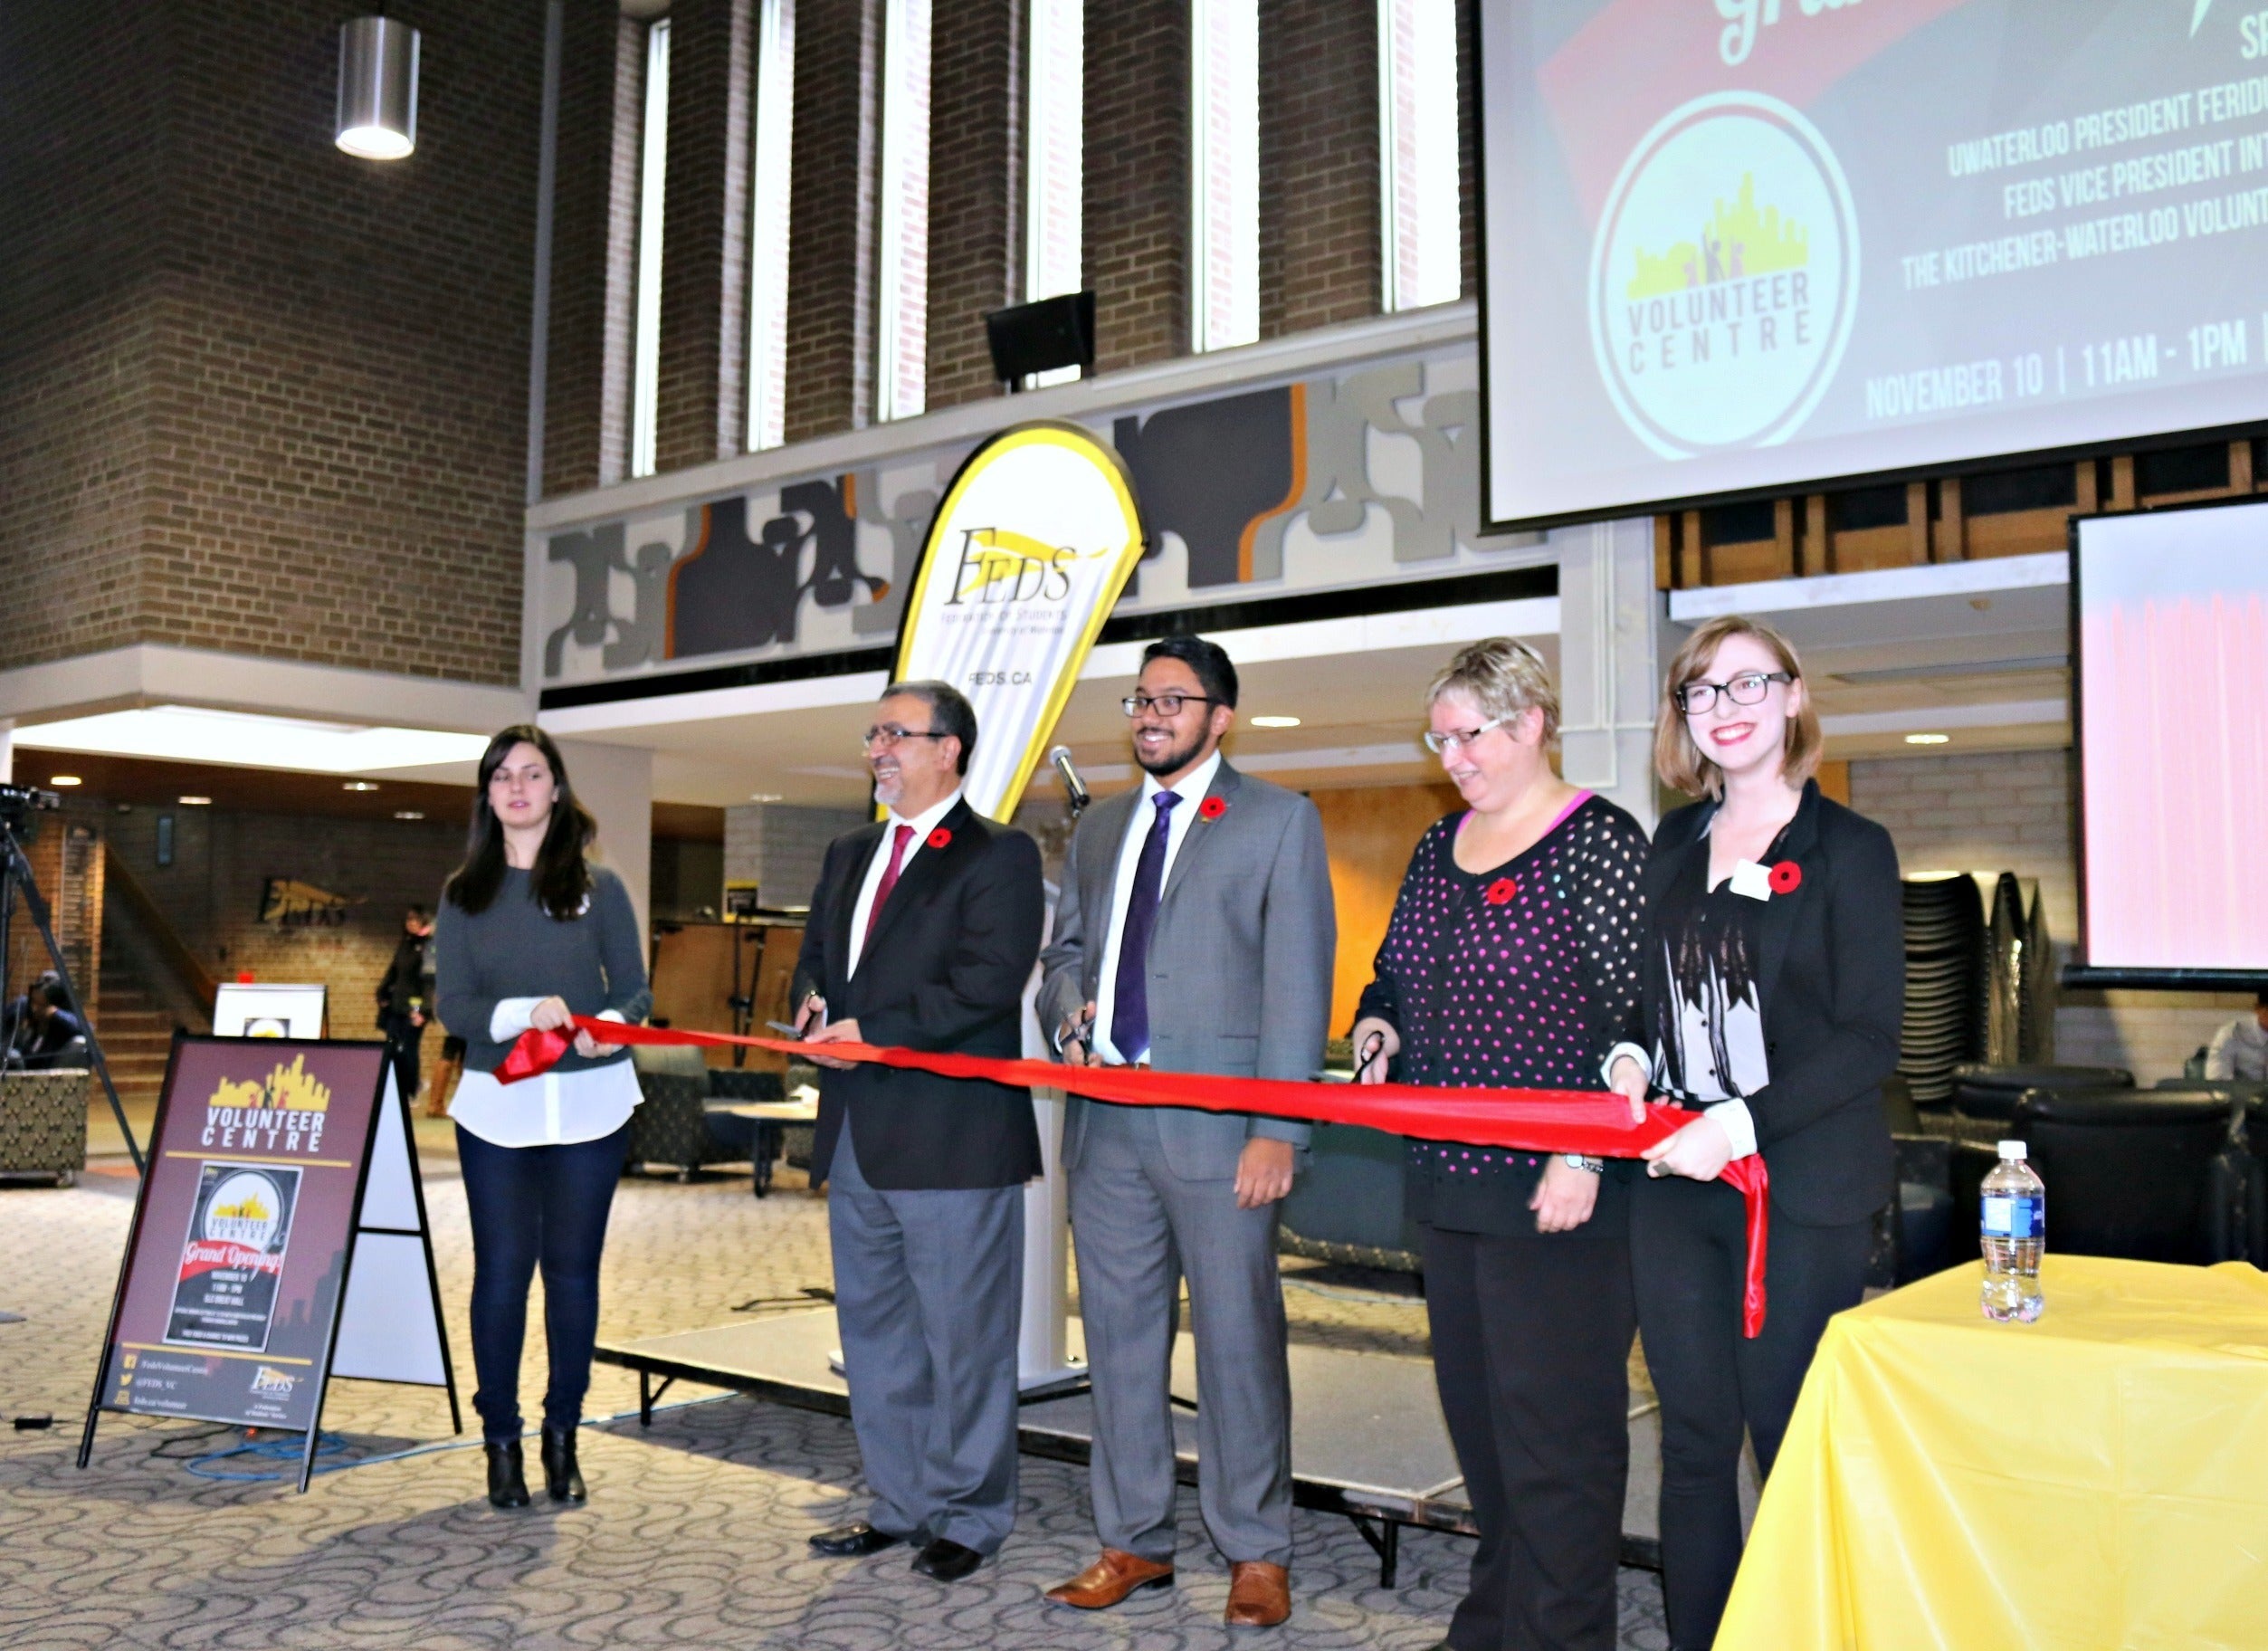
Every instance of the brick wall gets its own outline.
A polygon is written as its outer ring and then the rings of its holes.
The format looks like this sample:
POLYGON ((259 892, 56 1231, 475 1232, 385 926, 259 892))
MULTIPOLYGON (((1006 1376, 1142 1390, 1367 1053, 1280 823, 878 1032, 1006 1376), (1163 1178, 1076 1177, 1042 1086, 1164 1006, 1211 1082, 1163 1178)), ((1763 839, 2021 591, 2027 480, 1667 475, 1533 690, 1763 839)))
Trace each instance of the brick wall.
POLYGON ((749 165, 749 90, 753 63, 752 0, 677 0, 671 9, 671 76, 656 413, 656 467, 662 471, 708 463, 739 453, 744 433, 749 165))
POLYGON ((1262 337, 1272 337, 1377 314, 1381 301, 1378 28, 1376 8, 1333 0, 1262 0, 1260 7, 1260 260, 1262 337))
POLYGON ((1027 0, 963 0, 938 15, 931 40, 927 336, 927 406, 940 408, 1001 394, 991 367, 983 315, 1021 299, 1024 106, 1024 20, 1027 0))
MULTIPOLYGON (((2036 879, 2059 964, 2068 959, 2079 936, 2075 801, 2070 752, 2054 750, 1860 761, 1850 764, 1851 806, 1891 830, 1906 875, 1934 870, 2007 871, 2036 879)), ((2144 1083, 2179 1074, 2184 1061, 2223 1022, 2244 1010, 2247 998, 2198 994, 2092 991, 2062 993, 2055 1017, 2055 1057, 2063 1063, 2127 1066, 2144 1083)))
POLYGON ((248 969, 262 982, 320 982, 329 988, 332 1035, 351 1037, 376 1035, 375 990, 391 959, 406 904, 436 905, 442 883, 462 856, 462 828, 441 823, 324 819, 203 808, 166 810, 138 806, 105 821, 109 842, 166 915, 176 935, 219 980, 248 969), (262 895, 272 876, 305 882, 357 902, 338 926, 285 928, 259 922, 262 895), (170 813, 176 821, 175 858, 170 867, 156 864, 157 820, 170 813))
POLYGON ((872 420, 876 129, 873 111, 880 74, 881 0, 797 0, 787 312, 788 364, 784 432, 787 441, 863 426, 872 420))
POLYGON ((1085 284, 1097 293, 1097 370, 1102 372, 1186 353, 1191 339, 1188 316, 1189 108, 1188 8, 1186 0, 1122 0, 1087 7, 1084 71, 1085 129, 1082 148, 1085 284))
POLYGON ((865 812, 767 804, 746 804, 725 810, 724 877, 727 883, 755 881, 763 902, 771 905, 800 905, 808 902, 818 880, 827 845, 839 835, 865 823, 871 817, 865 812))
POLYGON ((225 7, 89 6, 31 0, 0 20, 0 102, 24 122, 4 141, 12 232, 1 239, 0 481, 12 547, 33 569, 69 561, 71 577, 14 577, 0 596, 0 665, 23 664, 141 639, 484 682, 516 681, 525 411, 543 10, 507 0, 479 0, 419 13, 424 33, 417 154, 391 167, 355 161, 332 147, 338 7, 306 0, 248 0, 225 7))
POLYGON ((158 9, 129 0, 0 5, 0 195, 9 205, 0 242, 0 506, 14 576, 0 585, 0 664, 129 642, 138 626, 137 549, 150 508, 148 397, 158 334, 153 303, 165 264, 159 240, 144 227, 160 220, 168 138, 158 91, 163 46, 158 9), (69 577, 40 577, 27 571, 37 566, 69 569, 69 577), (108 51, 85 49, 87 36, 106 43, 108 51))

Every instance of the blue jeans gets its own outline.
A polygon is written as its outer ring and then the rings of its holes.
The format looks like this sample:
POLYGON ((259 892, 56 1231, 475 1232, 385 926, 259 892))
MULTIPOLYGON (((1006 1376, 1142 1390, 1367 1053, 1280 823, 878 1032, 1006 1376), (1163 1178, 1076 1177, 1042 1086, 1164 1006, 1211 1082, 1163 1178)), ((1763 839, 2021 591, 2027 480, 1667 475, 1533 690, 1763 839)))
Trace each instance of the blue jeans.
POLYGON ((458 1127, 456 1134, 475 1250, 471 1328, 478 1387, 473 1402, 490 1442, 518 1438, 524 1427, 517 1398, 530 1278, 539 1264, 544 1281, 549 1370, 543 1416, 548 1427, 568 1431, 578 1426, 587 1388, 597 1321, 599 1267, 611 1202, 625 1160, 627 1122, 610 1135, 580 1143, 500 1148, 458 1127))

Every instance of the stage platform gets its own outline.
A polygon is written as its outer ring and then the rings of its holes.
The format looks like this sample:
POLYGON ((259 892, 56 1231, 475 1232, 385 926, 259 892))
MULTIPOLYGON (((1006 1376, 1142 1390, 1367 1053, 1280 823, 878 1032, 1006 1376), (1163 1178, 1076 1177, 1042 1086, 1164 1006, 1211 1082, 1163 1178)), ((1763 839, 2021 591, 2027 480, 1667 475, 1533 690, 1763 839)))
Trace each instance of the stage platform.
MULTIPOLYGON (((1400 1532, 1406 1525, 1475 1535, 1463 1482, 1438 1406, 1430 1361, 1389 1355, 1334 1350, 1293 1343, 1291 1349, 1293 1497, 1300 1507, 1348 1517, 1379 1555, 1381 1585, 1395 1585, 1400 1532)), ((595 1358, 639 1374, 642 1421, 650 1425, 653 1403, 677 1379, 736 1390, 806 1409, 848 1416, 848 1388, 828 1362, 839 1341, 832 1308, 817 1308, 706 1329, 597 1345, 595 1358)), ((1634 1407, 1623 1551, 1624 1564, 1658 1570, 1658 1427, 1651 1404, 1634 1407)), ((1084 1390, 1027 1397, 1022 1408, 1019 1446, 1026 1454, 1076 1463, 1088 1461, 1093 1435, 1092 1401, 1084 1390)), ((1173 1371, 1179 1478, 1193 1485, 1196 1477, 1195 1348, 1186 1332, 1177 1339, 1173 1371)), ((1753 1484, 1743 1483, 1744 1502, 1753 1503, 1753 1484)), ((1073 1319, 1071 1342, 1080 1347, 1079 1322, 1073 1319)))

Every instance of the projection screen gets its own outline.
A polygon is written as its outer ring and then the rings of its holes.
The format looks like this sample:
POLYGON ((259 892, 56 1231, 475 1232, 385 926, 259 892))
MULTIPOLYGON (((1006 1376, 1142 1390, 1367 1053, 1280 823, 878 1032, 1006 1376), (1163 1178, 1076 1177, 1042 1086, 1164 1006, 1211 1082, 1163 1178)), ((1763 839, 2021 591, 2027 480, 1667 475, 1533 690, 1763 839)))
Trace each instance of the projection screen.
POLYGON ((2012 454, 2082 451, 2156 435, 2248 425, 2268 416, 2268 9, 2253 0, 1479 0, 1482 97, 1486 495, 1491 526, 1529 527, 2012 454))
POLYGON ((2258 894, 2268 845, 2268 501, 2079 520, 2073 530, 2077 718, 2081 758, 2084 950, 2090 971, 2258 973, 2268 985, 2268 905, 2258 894))

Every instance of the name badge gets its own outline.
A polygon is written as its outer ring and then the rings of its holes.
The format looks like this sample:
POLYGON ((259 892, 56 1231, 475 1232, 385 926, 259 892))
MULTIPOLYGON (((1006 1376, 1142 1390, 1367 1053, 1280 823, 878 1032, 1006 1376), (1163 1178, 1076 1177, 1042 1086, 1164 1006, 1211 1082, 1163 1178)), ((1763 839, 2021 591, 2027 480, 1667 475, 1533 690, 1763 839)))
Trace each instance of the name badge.
POLYGON ((1770 873, 1765 865, 1745 859, 1738 860, 1729 881, 1732 892, 1758 901, 1768 901, 1771 898, 1770 873))

